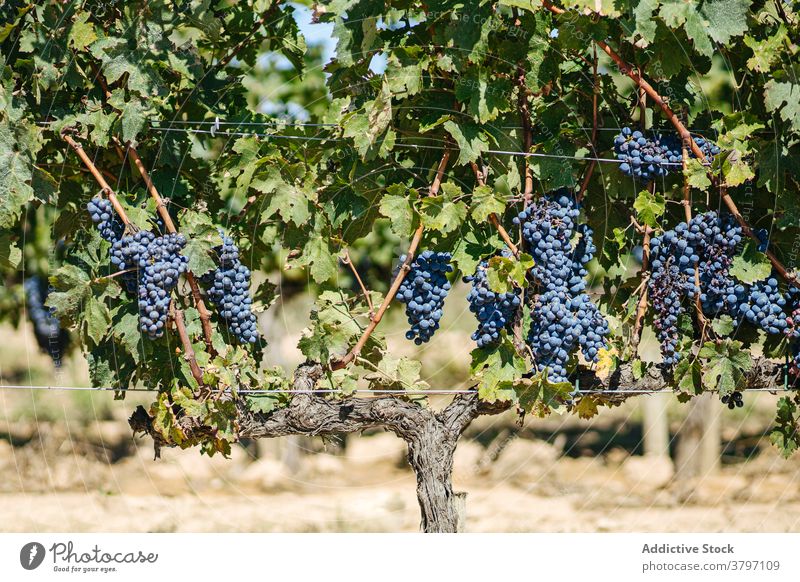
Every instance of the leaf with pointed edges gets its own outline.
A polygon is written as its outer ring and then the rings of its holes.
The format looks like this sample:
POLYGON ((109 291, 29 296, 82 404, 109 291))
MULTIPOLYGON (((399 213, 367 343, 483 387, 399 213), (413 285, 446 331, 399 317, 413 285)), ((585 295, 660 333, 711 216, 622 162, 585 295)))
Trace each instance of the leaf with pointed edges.
POLYGON ((455 201, 464 195, 459 186, 451 182, 446 182, 441 185, 440 195, 424 197, 420 202, 421 223, 427 228, 446 234, 460 228, 467 215, 467 205, 462 201, 455 201))
POLYGON ((90 14, 87 12, 82 12, 77 14, 67 37, 67 44, 72 46, 76 50, 81 51, 94 42, 98 38, 92 23, 88 21, 90 14))
POLYGON ((481 399, 490 402, 514 400, 517 396, 513 387, 515 382, 522 378, 523 374, 528 371, 528 366, 524 358, 520 357, 507 335, 502 330, 500 343, 497 347, 489 348, 479 348, 472 351, 471 372, 478 382, 478 394, 481 399))
POLYGON ((598 405, 594 397, 590 395, 583 395, 578 401, 573 411, 582 419, 586 420, 592 418, 598 414, 598 405))
POLYGON ((490 289, 496 293, 511 293, 516 288, 521 288, 527 286, 526 274, 534 265, 534 259, 529 255, 522 253, 518 259, 500 256, 495 256, 489 259, 487 265, 487 277, 490 289))
POLYGON ((107 306, 96 298, 92 296, 88 296, 83 308, 83 316, 86 322, 86 329, 88 337, 93 341, 95 345, 99 345, 102 339, 110 332, 111 316, 107 306))
POLYGON ((707 389, 718 389, 720 396, 728 395, 737 388, 741 388, 744 378, 744 373, 752 367, 752 360, 750 354, 742 349, 742 342, 728 339, 720 343, 706 342, 700 350, 698 357, 708 360, 703 365, 702 384, 707 389))
POLYGON ((753 56, 747 62, 747 67, 751 70, 762 73, 768 73, 771 69, 774 63, 778 62, 781 57, 781 50, 787 40, 787 30, 782 23, 776 32, 772 35, 761 41, 757 40, 749 35, 744 38, 744 44, 753 50, 753 56))
POLYGON ((699 361, 693 357, 684 357, 676 364, 673 376, 677 388, 682 391, 691 394, 698 394, 702 392, 702 367, 699 361))
POLYGON ((718 336, 728 336, 735 328, 735 321, 728 315, 721 315, 713 320, 712 324, 712 328, 718 336))
POLYGON ((419 198, 418 192, 413 189, 407 189, 403 184, 393 184, 387 188, 387 193, 381 199, 379 209, 382 215, 390 220, 390 226, 393 232, 400 237, 405 237, 410 236, 414 228, 414 212, 413 205, 419 198))
POLYGON ((471 122, 458 124, 450 120, 444 123, 444 127, 455 141, 459 149, 458 165, 465 165, 475 161, 480 157, 482 153, 489 149, 489 145, 487 137, 479 127, 471 122))
POLYGON ((695 158, 687 159, 687 166, 684 174, 690 187, 705 191, 711 186, 711 182, 708 176, 708 168, 695 158))
POLYGON ((10 239, 9 233, 5 232, 0 232, 0 268, 11 269, 16 269, 22 258, 22 252, 17 246, 15 242, 10 239))
POLYGON ((472 194, 472 210, 471 215, 474 220, 480 223, 486 221, 491 214, 502 215, 505 209, 506 204, 502 196, 495 190, 488 186, 484 185, 476 188, 472 194))
POLYGON ((520 379, 513 383, 517 401, 519 407, 528 413, 535 413, 540 416, 558 408, 568 398, 574 387, 568 382, 560 382, 556 383, 550 382, 546 372, 542 371, 534 375, 530 378, 520 379))
POLYGON ((370 382, 370 389, 384 389, 418 391, 429 389, 429 385, 420 378, 422 363, 403 356, 398 358, 390 356, 384 356, 378 363, 376 369, 364 377, 370 382))
POLYGON ((784 458, 789 458, 800 446, 800 426, 797 414, 796 396, 794 400, 787 396, 783 396, 778 402, 775 422, 776 426, 772 430, 770 434, 770 440, 772 444, 778 448, 784 458))
POLYGON ((791 124, 792 128, 795 132, 800 132, 800 85, 789 81, 779 81, 772 79, 764 85, 764 100, 768 111, 773 112, 779 112, 782 119, 791 124))
POLYGON ((730 274, 745 283, 751 284, 758 281, 764 280, 770 276, 772 269, 772 265, 768 257, 763 253, 758 250, 756 241, 750 240, 746 242, 745 247, 742 253, 734 257, 730 271, 730 274))
POLYGON ((646 225, 655 228, 658 224, 658 218, 663 215, 665 208, 665 201, 663 196, 657 193, 653 194, 648 191, 641 191, 637 197, 633 206, 640 220, 646 225))
POLYGON ((646 372, 646 364, 642 360, 637 358, 638 359, 633 360, 631 367, 632 373, 635 380, 641 380, 645 376, 646 372))

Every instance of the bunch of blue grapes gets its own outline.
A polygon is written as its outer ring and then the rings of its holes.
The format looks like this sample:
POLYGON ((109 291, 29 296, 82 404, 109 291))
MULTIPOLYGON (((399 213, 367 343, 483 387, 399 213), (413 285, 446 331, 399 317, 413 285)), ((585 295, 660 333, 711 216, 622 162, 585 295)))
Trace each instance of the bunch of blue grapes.
POLYGON ((250 278, 251 274, 248 268, 240 262, 238 249, 233 240, 229 237, 220 232, 224 243, 215 249, 218 257, 219 264, 218 268, 204 275, 201 280, 206 287, 209 299, 215 304, 218 313, 233 334, 241 343, 256 343, 260 337, 257 327, 256 315, 252 313, 252 300, 249 294, 250 278))
POLYGON ((755 282, 741 299, 738 306, 738 316, 752 324, 757 326, 771 334, 783 333, 787 327, 787 318, 783 309, 787 301, 778 288, 778 280, 772 276, 768 280, 755 282))
POLYGON ((790 284, 785 295, 790 314, 786 317, 786 327, 784 332, 790 343, 790 347, 792 352, 791 367, 791 372, 796 375, 800 375, 800 289, 790 284))
POLYGON ((110 252, 110 259, 113 267, 119 271, 123 271, 121 278, 128 292, 136 293, 139 283, 139 271, 140 257, 144 257, 149 246, 155 241, 156 237, 153 233, 146 231, 139 231, 133 235, 125 236, 113 243, 110 252))
MULTIPOLYGON (((683 156, 682 149, 682 142, 679 137, 671 134, 662 136, 657 134, 652 137, 647 137, 640 131, 625 126, 614 140, 614 151, 616 156, 621 162, 620 171, 627 175, 636 177, 646 181, 665 176, 669 173, 682 169, 683 156)), ((709 162, 720 152, 720 148, 711 141, 705 138, 699 137, 693 139, 709 162)), ((693 151, 689 150, 689 156, 694 157, 693 151)))
POLYGON ((513 292, 495 293, 489 287, 487 275, 488 262, 482 261, 478 266, 474 274, 463 278, 464 282, 471 283, 472 287, 467 295, 470 311, 475 314, 478 321, 478 327, 471 337, 480 348, 496 345, 500 339, 500 331, 504 329, 509 330, 521 301, 520 297, 521 289, 515 288, 513 292))
POLYGON ((591 229, 586 224, 577 224, 580 212, 576 199, 570 191, 562 189, 536 200, 514 219, 514 223, 520 225, 527 250, 534 258, 535 264, 531 274, 542 289, 531 310, 531 322, 526 340, 534 355, 536 372, 546 370, 550 381, 562 382, 567 380, 570 356, 578 346, 588 361, 597 361, 598 351, 606 345, 605 339, 609 332, 607 321, 585 293, 587 272, 585 266, 592 258, 596 250, 591 229), (572 245, 577 234, 578 240, 572 245))
POLYGON ((727 405, 729 409, 733 410, 737 407, 741 408, 744 405, 743 400, 743 394, 739 391, 735 391, 727 394, 721 398, 722 403, 727 405))
MULTIPOLYGON (((409 265, 410 269, 399 287, 396 299, 407 306, 405 310, 410 328, 405 334, 407 339, 412 340, 418 345, 429 341, 440 325, 439 322, 442 316, 444 301, 452 287, 445 274, 453 271, 450 253, 425 250, 409 265)), ((403 255, 400 259, 400 265, 405 262, 407 256, 403 255)))
POLYGON ((654 312, 653 322, 657 337, 660 342, 664 365, 671 365, 677 362, 679 358, 677 348, 679 337, 677 325, 680 316, 683 312, 682 297, 688 292, 694 292, 694 269, 699 257, 687 240, 687 232, 690 226, 685 223, 681 223, 673 230, 665 232, 662 236, 653 237, 650 242, 650 276, 648 280, 648 292, 654 312))
POLYGON ((118 219, 111 203, 108 199, 96 196, 87 203, 87 209, 90 215, 92 221, 97 227, 102 237, 106 240, 112 243, 120 238, 124 229, 122 222, 118 219))
POLYGON ((745 295, 747 291, 743 285, 737 283, 730 274, 730 270, 737 245, 742 241, 742 229, 730 214, 720 214, 712 211, 695 216, 690 222, 685 234, 685 239, 692 252, 690 259, 691 265, 697 264, 700 286, 698 290, 693 277, 687 280, 688 297, 693 298, 699 290, 703 312, 713 316, 732 311, 745 295))
POLYGON ((65 352, 69 343, 69 336, 66 330, 61 328, 59 320, 53 316, 50 309, 45 306, 49 290, 46 281, 37 276, 32 276, 24 281, 23 286, 25 293, 28 317, 32 323, 36 340, 42 351, 49 354, 56 367, 60 367, 65 352))
POLYGON ((140 318, 140 328, 152 339, 157 339, 163 335, 169 313, 172 291, 177 285, 180 275, 186 271, 188 259, 180 253, 187 241, 182 234, 170 234, 159 237, 155 237, 143 248, 143 252, 135 257, 138 269, 138 303, 140 318))
POLYGON ((655 313, 654 324, 661 346, 664 364, 675 364, 680 356, 675 352, 678 340, 677 321, 683 311, 682 298, 695 299, 699 293, 701 309, 705 315, 714 316, 725 314, 758 327, 771 334, 785 333, 787 322, 784 310, 786 300, 779 291, 777 279, 773 276, 766 280, 746 285, 735 280, 730 271, 737 245, 742 241, 742 230, 731 215, 711 211, 695 216, 688 224, 684 222, 662 235, 651 240, 651 274, 648 284, 648 290, 655 313), (695 278, 695 268, 699 279, 699 289, 695 278))
POLYGON ((125 271, 121 276, 124 285, 128 292, 136 294, 138 299, 139 319, 140 329, 147 334, 150 339, 157 339, 163 335, 169 313, 172 292, 177 285, 180 275, 186 271, 188 259, 180 254, 186 243, 184 235, 174 234, 159 236, 147 231, 139 231, 134 234, 123 236, 124 227, 115 214, 113 208, 108 200, 96 197, 87 204, 92 220, 97 225, 102 237, 111 242, 110 259, 113 267, 118 271, 125 271))

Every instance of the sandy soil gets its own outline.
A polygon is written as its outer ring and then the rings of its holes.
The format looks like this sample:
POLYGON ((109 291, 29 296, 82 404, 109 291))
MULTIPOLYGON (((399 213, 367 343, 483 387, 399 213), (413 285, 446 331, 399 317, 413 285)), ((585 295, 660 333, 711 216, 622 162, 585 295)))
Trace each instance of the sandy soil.
MULTIPOLYGON (((154 461, 147 441, 132 441, 118 421, 104 421, 89 427, 80 435, 57 426, 39 432, 24 446, 14 446, 0 439, 0 529, 7 531, 99 531, 186 532, 231 531, 238 532, 417 531, 418 521, 414 475, 403 463, 403 443, 388 433, 352 439, 344 451, 334 447, 325 452, 315 441, 275 441, 262 446, 257 459, 243 447, 236 448, 231 459, 201 457, 197 451, 165 450, 162 460, 154 461)), ((754 460, 724 467, 712 475, 686 482, 674 482, 670 461, 632 456, 617 448, 600 457, 568 458, 552 445, 519 437, 506 446, 495 461, 487 461, 487 449, 472 441, 463 442, 456 457, 455 489, 468 492, 466 527, 471 532, 650 531, 800 531, 800 459, 786 462, 766 447, 754 460)))

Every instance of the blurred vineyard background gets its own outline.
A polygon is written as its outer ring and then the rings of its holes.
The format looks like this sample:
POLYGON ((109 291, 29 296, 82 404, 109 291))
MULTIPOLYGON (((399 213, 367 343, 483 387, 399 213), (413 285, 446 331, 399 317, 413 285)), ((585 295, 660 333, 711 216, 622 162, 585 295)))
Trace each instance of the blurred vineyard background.
MULTIPOLYGON (((147 393, 129 393, 124 401, 114 401, 111 392, 0 389, 0 529, 11 531, 417 531, 418 521, 414 474, 405 462, 405 444, 390 433, 375 432, 338 441, 294 437, 235 446, 231 459, 203 457, 197 450, 162 450, 162 459, 154 461, 151 440, 133 438, 125 420, 137 404, 149 404, 147 393)), ((796 531, 800 520, 800 459, 782 460, 766 435, 772 420, 776 395, 747 392, 744 408, 730 411, 714 397, 704 416, 712 443, 720 445, 714 457, 703 460, 709 448, 698 436, 689 410, 670 395, 637 397, 586 422, 573 415, 526 419, 521 428, 513 414, 482 418, 470 428, 456 451, 455 489, 467 492, 466 531, 796 531), (675 473, 681 439, 691 449, 682 455, 700 461, 675 473), (661 445, 668 445, 669 455, 657 453, 661 445)), ((87 370, 80 354, 72 354, 58 371, 37 347, 29 323, 18 328, 0 327, 0 382, 5 385, 88 386, 87 370)), ((424 375, 435 389, 462 388, 467 377, 471 314, 462 312, 464 285, 458 285, 440 331, 421 355, 424 375)), ((262 314, 260 324, 271 344, 270 360, 291 367, 302 358, 295 346, 308 317, 307 297, 298 295, 262 314)), ((387 327, 389 341, 397 351, 418 349, 404 340, 400 309, 391 309, 387 327)))
MULTIPOLYGON (((152 394, 135 392, 116 402, 111 392, 0 389, 0 531, 299 531, 417 531, 419 518, 414 475, 405 461, 405 445, 391 433, 376 432, 337 441, 295 437, 237 445, 230 459, 204 457, 196 450, 163 449, 161 459, 154 462, 151 439, 133 439, 126 420, 137 404, 150 405, 152 394)), ((477 419, 456 450, 454 489, 467 492, 466 530, 471 532, 530 531, 797 531, 800 526, 800 454, 784 461, 768 440, 777 396, 767 393, 745 393, 745 407, 730 411, 713 396, 696 406, 680 406, 671 394, 636 397, 587 421, 571 415, 526 419, 521 428, 514 413, 477 419)), ((310 9, 299 7, 298 18, 311 50, 309 72, 300 82, 281 60, 266 57, 243 81, 251 95, 250 106, 265 113, 300 118, 327 98, 320 65, 331 57, 330 29, 323 25, 310 26, 310 9)), ((404 339, 405 323, 397 306, 390 309, 384 328, 393 354, 413 356, 423 362, 423 376, 434 390, 466 388, 474 317, 468 312, 464 285, 457 285, 448 299, 441 330, 422 350, 404 339)), ((38 348, 22 309, 20 326, 0 325, 0 385, 88 387, 87 365, 80 353, 72 353, 58 370, 38 348)), ((265 362, 291 369, 302 360, 297 345, 313 301, 304 274, 282 272, 275 276, 279 300, 259 321, 269 345, 265 362)), ((719 58, 712 73, 701 79, 709 111, 729 111, 733 88, 719 58)), ((376 236, 364 253, 353 254, 361 272, 369 271, 376 253, 398 254, 391 237, 376 236)), ((656 349, 648 327, 641 351, 654 357, 656 349)), ((388 281, 388 273, 370 273, 371 279, 388 281)), ((356 289, 354 281, 344 278, 340 286, 356 289)), ((379 72, 383 65, 377 58, 370 67, 379 72)), ((49 252, 35 259, 46 264, 49 252)))

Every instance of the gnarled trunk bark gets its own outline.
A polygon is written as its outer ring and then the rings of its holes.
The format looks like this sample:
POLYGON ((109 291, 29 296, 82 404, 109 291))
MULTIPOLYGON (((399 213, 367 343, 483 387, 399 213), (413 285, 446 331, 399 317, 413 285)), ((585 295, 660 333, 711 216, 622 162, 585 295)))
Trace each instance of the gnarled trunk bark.
POLYGON ((421 513, 421 530, 427 533, 455 533, 459 531, 460 520, 458 498, 452 487, 453 459, 459 435, 454 435, 435 419, 424 425, 418 434, 408 441, 408 460, 416 474, 417 486, 417 495, 421 513))

